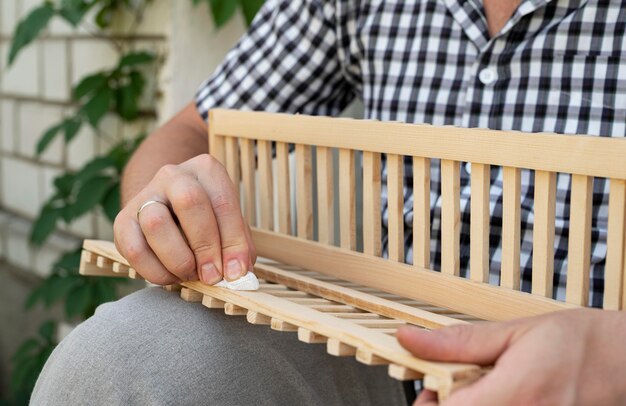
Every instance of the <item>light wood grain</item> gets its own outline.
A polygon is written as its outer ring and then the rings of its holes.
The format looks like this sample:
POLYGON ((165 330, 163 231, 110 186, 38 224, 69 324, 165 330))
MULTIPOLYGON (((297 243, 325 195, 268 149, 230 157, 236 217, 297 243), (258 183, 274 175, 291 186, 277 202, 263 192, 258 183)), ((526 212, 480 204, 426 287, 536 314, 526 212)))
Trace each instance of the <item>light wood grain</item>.
POLYGON ((243 210, 244 216, 250 226, 256 226, 256 198, 255 165, 255 153, 254 142, 249 139, 241 139, 241 151, 240 156, 243 191, 243 210))
POLYGON ((299 328, 298 331, 298 339, 303 342, 311 344, 317 344, 326 343, 328 339, 324 336, 313 332, 307 329, 299 328))
POLYGON ((388 365, 389 361, 370 352, 362 349, 357 349, 355 356, 356 360, 366 365, 388 365))
POLYGON ((403 381, 412 380, 416 380, 420 379, 424 376, 423 373, 410 369, 400 365, 394 364, 390 364, 388 370, 389 376, 395 379, 403 381))
POLYGON ((403 156, 392 154, 387 156, 387 180, 388 202, 388 249, 389 259, 398 262, 404 262, 404 218, 403 214, 404 200, 403 186, 404 182, 404 171, 403 156))
POLYGON ((555 172, 535 171, 534 207, 533 246, 532 281, 532 293, 552 298, 553 290, 554 264, 555 209, 556 211, 556 176, 555 172))
POLYGON ((202 302, 204 296, 200 293, 195 291, 188 288, 181 288, 180 293, 180 297, 184 300, 188 302, 202 302))
POLYGON ((296 201, 297 223, 297 234, 299 238, 313 239, 313 224, 312 171, 312 156, 311 147, 303 144, 297 144, 295 153, 296 161, 296 201))
POLYGON ((342 342, 337 339, 332 338, 328 338, 327 343, 327 350, 328 354, 336 356, 356 356, 356 348, 342 342))
POLYGON ((363 242, 364 253, 375 256, 380 256, 382 253, 382 244, 381 235, 382 231, 381 212, 381 154, 372 152, 363 152, 363 242))
POLYGON ((334 179, 333 162, 332 149, 324 147, 318 147, 316 150, 317 176, 318 219, 318 238, 319 242, 332 245, 334 241, 334 189, 333 191, 334 179))
POLYGON ((354 152, 349 149, 341 149, 339 152, 339 203, 340 211, 340 246, 345 249, 356 250, 356 214, 355 183, 354 152))
POLYGON ((441 160, 441 193, 442 197, 441 218, 441 273, 459 276, 460 268, 460 166, 459 162, 446 160, 441 160))
POLYGON ((490 260, 489 255, 490 213, 490 165, 474 163, 471 166, 471 200, 470 239, 470 279, 474 281, 486 283, 489 279, 490 260))
POLYGON ((226 302, 224 306, 224 312, 226 315, 235 316, 247 316, 248 310, 248 309, 240 306, 236 304, 230 302, 226 302))
POLYGON ((531 134, 512 131, 498 131, 485 129, 386 122, 268 113, 215 110, 212 123, 215 133, 221 135, 235 135, 258 139, 269 139, 314 145, 411 156, 416 156, 503 166, 613 178, 626 179, 626 142, 619 138, 539 133, 531 134))
POLYGON ((570 209, 570 226, 568 242, 568 262, 566 292, 566 301, 578 305, 587 306, 589 297, 591 228, 592 206, 593 178, 579 175, 572 175, 570 209))
POLYGON ((623 298, 625 265, 626 241, 626 181, 614 179, 610 180, 609 201, 609 212, 607 246, 607 252, 605 272, 604 309, 611 310, 622 310, 624 305, 623 298))
POLYGON ((259 182, 258 192, 259 196, 260 216, 259 226, 264 229, 270 230, 274 230, 274 199, 273 184, 272 161, 272 150, 270 141, 258 141, 257 146, 259 182))
POLYGON ((271 319, 270 317, 263 314, 259 313, 258 312, 249 310, 247 313, 246 318, 249 323, 256 325, 271 325, 271 319))
POLYGON ((209 116, 208 120, 209 122, 208 129, 209 147, 209 151, 210 155, 216 159, 223 165, 225 164, 225 150, 224 137, 216 135, 214 131, 215 127, 212 123, 214 119, 215 114, 213 110, 209 111, 209 116))
POLYGON ((453 276, 415 267, 338 248, 257 229, 253 229, 252 233, 259 256, 271 255, 275 260, 291 265, 303 267, 318 272, 408 298, 429 303, 487 320, 504 320, 541 314, 552 311, 578 307, 574 305, 486 284, 476 283, 453 276))
POLYGON ((413 157, 413 196, 414 200, 413 213, 413 261, 414 265, 422 268, 429 268, 430 266, 430 198, 430 167, 431 163, 430 159, 421 157, 413 157))
POLYGON ((521 209, 520 205, 521 187, 521 171, 517 168, 503 167, 503 203, 502 226, 502 247, 501 278, 500 282, 501 286, 511 289, 519 290, 520 286, 520 251, 521 209))
POLYGON ((291 217, 291 204, 289 154, 288 144, 280 142, 276 142, 277 174, 278 209, 278 228, 281 233, 286 234, 292 234, 291 217))
POLYGON ((288 323, 282 320, 274 318, 272 318, 271 321, 271 329, 276 331, 287 332, 294 332, 298 331, 298 327, 296 325, 288 323))
POLYGON ((232 181, 235 185, 235 189, 238 197, 240 193, 240 159, 239 150, 238 139, 233 137, 226 137, 224 141, 225 147, 225 152, 226 168, 229 176, 232 181))

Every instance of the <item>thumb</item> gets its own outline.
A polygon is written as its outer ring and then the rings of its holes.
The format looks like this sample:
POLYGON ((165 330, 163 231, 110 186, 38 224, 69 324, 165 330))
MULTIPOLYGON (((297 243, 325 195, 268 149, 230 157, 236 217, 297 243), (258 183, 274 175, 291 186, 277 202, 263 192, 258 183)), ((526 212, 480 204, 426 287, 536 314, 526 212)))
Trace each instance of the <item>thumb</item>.
POLYGON ((415 327, 401 327, 396 334, 399 343, 418 358, 435 361, 473 363, 483 365, 492 365, 506 349, 515 333, 520 327, 519 323, 486 323, 478 325, 456 325, 430 331, 415 327))

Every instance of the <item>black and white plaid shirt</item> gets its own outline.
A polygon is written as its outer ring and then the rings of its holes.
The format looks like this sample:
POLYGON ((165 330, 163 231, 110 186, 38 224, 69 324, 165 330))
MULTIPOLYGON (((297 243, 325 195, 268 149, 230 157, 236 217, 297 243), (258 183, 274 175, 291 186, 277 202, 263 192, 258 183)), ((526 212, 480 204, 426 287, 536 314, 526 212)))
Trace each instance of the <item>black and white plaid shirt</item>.
MULTIPOLYGON (((209 109, 216 106, 242 109, 322 115, 338 115, 355 97, 364 100, 365 118, 468 127, 620 137, 626 136, 626 1, 558 0, 523 0, 511 18, 496 36, 490 39, 481 0, 380 0, 376 1, 268 0, 249 30, 197 94, 198 109, 205 118, 209 109)), ((593 213, 591 304, 601 307, 607 231, 608 181, 596 180, 594 184, 593 213)), ((560 174, 557 179, 554 296, 564 300, 567 263, 570 176, 560 174)), ((531 281, 533 209, 533 173, 522 171, 521 255, 522 289, 529 292, 531 281)), ((502 209, 502 171, 494 167, 491 176, 491 282, 497 284, 500 266, 502 209)), ((463 165, 461 172, 461 273, 467 272, 469 254, 470 165, 463 165)), ((440 191, 438 162, 433 162, 431 196, 432 214, 432 268, 440 269, 440 191)), ((407 262, 412 262, 412 192, 406 188, 405 227, 407 262)), ((412 185, 410 165, 406 165, 407 185, 412 185)))

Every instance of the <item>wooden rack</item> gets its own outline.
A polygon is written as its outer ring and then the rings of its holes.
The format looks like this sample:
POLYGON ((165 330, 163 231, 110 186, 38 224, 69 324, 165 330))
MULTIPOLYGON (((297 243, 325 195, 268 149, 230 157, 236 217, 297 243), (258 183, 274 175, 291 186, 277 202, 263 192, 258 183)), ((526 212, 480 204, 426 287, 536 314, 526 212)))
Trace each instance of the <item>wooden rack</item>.
MULTIPOLYGON (((621 311, 625 306, 626 142, 620 139, 511 132, 224 110, 211 110, 209 136, 211 154, 224 164, 233 182, 240 185, 242 210, 252 229, 253 238, 261 260, 254 267, 262 283, 259 292, 234 292, 193 282, 180 283, 181 297, 233 315, 245 315, 252 324, 268 324, 275 330, 296 332, 300 340, 309 343, 326 343, 330 355, 351 356, 369 365, 388 364, 390 376, 400 379, 424 379, 425 388, 437 391, 442 400, 458 387, 478 379, 487 369, 476 365, 431 362, 418 359, 399 346, 393 335, 399 325, 410 324, 431 329, 458 323, 505 320, 588 305, 589 299, 592 192, 594 176, 610 181, 608 234, 603 308, 621 311), (571 196, 566 301, 553 300, 556 173, 571 174, 571 196), (535 171, 532 293, 520 292, 520 178, 523 170, 535 171), (489 285, 489 194, 491 166, 502 166, 503 182, 502 262, 499 286, 489 285), (469 278, 460 277, 460 162, 471 162, 471 237, 469 278), (439 160, 442 201, 441 225, 442 272, 430 271, 430 170, 434 159, 439 160), (405 156, 413 163, 413 264, 404 263, 404 232, 403 201, 405 156), (381 258, 381 155, 385 155, 387 167, 388 225, 388 258, 381 258), (362 231, 357 235, 357 201, 361 202, 363 216, 362 231), (362 179, 362 196, 356 196, 356 178, 362 179), (295 156, 295 174, 289 156, 295 156), (338 179, 338 195, 333 180, 338 179)), ((85 241, 81 267, 81 274, 138 276, 110 242, 85 241)))

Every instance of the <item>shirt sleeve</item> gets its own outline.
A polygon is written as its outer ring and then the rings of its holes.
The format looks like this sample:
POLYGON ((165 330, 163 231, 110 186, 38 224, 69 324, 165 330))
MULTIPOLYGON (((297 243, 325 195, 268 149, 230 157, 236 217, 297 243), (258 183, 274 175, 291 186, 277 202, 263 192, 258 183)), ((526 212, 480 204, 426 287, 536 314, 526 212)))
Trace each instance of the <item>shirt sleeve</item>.
POLYGON ((335 9, 331 2, 319 0, 268 0, 256 16, 248 32, 244 35, 209 79, 202 84, 196 95, 196 104, 199 112, 206 121, 209 109, 216 107, 247 110, 325 115, 338 115, 354 97, 354 92, 343 76, 337 50, 337 37, 335 9))

